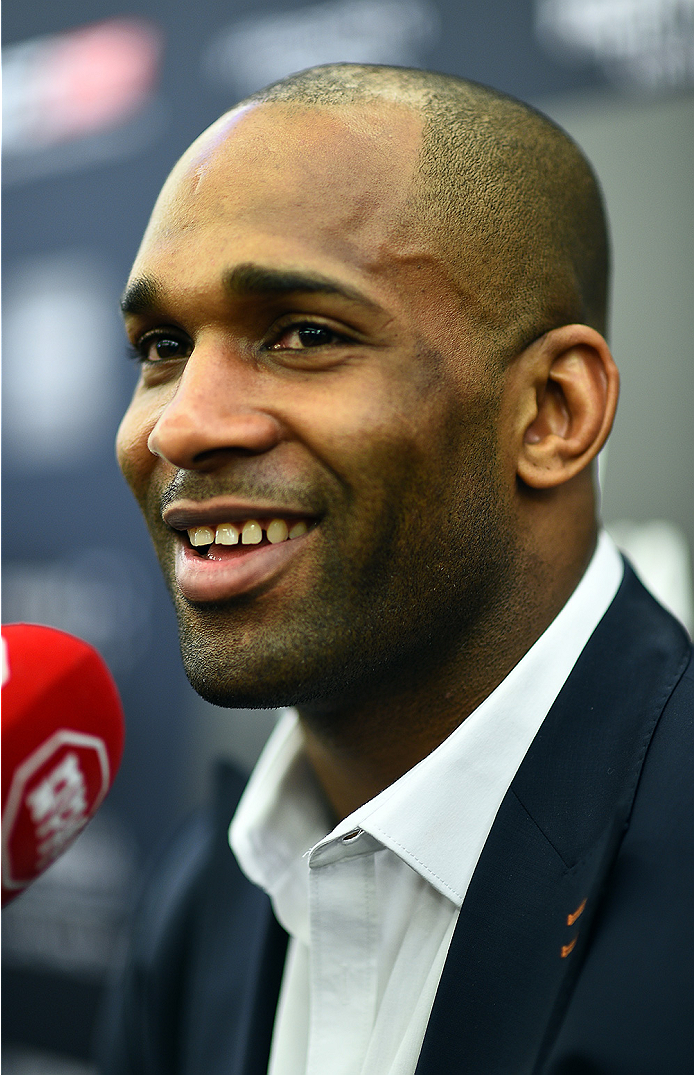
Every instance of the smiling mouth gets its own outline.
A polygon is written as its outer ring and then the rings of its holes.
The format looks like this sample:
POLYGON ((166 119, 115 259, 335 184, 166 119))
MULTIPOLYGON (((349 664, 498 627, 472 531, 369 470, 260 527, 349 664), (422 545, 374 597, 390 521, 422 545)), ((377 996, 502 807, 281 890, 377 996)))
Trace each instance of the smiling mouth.
POLYGON ((306 534, 315 524, 315 520, 276 517, 269 519, 252 518, 231 522, 222 522, 214 526, 202 525, 188 528, 186 532, 189 544, 198 556, 209 559, 226 559, 231 555, 249 552, 253 547, 275 545, 294 540, 306 534))
POLYGON ((163 521, 177 540, 174 562, 175 581, 182 596, 194 604, 228 601, 243 595, 266 594, 304 560, 307 546, 323 517, 297 509, 244 504, 236 499, 226 503, 221 497, 207 501, 179 500, 163 512, 163 521))

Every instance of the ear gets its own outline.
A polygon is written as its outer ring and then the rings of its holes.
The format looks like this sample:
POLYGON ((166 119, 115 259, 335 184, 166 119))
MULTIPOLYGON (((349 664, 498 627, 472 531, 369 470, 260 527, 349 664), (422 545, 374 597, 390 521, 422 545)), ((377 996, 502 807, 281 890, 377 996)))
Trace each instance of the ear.
POLYGON ((568 481, 585 468, 601 449, 610 432, 615 414, 619 389, 619 374, 606 341, 598 332, 585 325, 567 325, 551 331, 530 346, 521 358, 521 430, 522 436, 517 465, 517 476, 528 486, 538 489, 552 488, 568 481))

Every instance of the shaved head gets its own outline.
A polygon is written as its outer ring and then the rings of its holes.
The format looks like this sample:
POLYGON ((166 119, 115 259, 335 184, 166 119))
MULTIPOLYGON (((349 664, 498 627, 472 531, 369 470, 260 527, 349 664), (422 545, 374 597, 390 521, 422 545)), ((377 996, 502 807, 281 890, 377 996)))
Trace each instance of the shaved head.
POLYGON ((405 105, 423 117, 423 135, 409 210, 403 217, 402 228, 425 227, 449 268, 467 315, 499 357, 511 357, 549 329, 579 321, 605 334, 609 265, 608 240, 603 202, 596 177, 581 151, 564 131, 531 107, 490 88, 460 78, 414 69, 336 63, 302 71, 251 95, 247 103, 283 103, 294 109, 339 109, 382 102, 405 105))

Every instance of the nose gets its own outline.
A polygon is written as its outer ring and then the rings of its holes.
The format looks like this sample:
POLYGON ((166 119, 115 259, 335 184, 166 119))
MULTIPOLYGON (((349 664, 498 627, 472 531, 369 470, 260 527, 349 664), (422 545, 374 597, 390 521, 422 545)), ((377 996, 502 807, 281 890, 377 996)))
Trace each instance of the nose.
POLYGON ((220 350, 196 348, 186 364, 173 397, 161 413, 147 440, 149 451, 179 468, 188 470, 209 471, 225 463, 230 455, 242 453, 258 454, 268 451, 281 441, 282 427, 277 418, 252 402, 255 371, 248 367, 244 369, 242 361, 220 350))

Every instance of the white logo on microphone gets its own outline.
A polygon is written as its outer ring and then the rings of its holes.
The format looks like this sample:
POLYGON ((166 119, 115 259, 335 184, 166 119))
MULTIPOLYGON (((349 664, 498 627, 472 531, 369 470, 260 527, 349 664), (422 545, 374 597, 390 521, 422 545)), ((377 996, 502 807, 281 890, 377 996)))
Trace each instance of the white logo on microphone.
POLYGON ((76 753, 70 752, 27 797, 26 801, 33 821, 36 827, 38 860, 41 867, 56 858, 67 844, 76 836, 87 821, 86 781, 76 753))
POLYGON ((107 747, 102 738, 69 729, 59 729, 27 757, 14 773, 2 819, 2 855, 3 885, 6 890, 21 890, 71 843, 101 804, 110 786, 111 778, 107 747), (54 762, 56 753, 60 758, 47 775, 38 775, 40 770, 54 762), (31 836, 21 827, 22 815, 31 825, 31 836))

